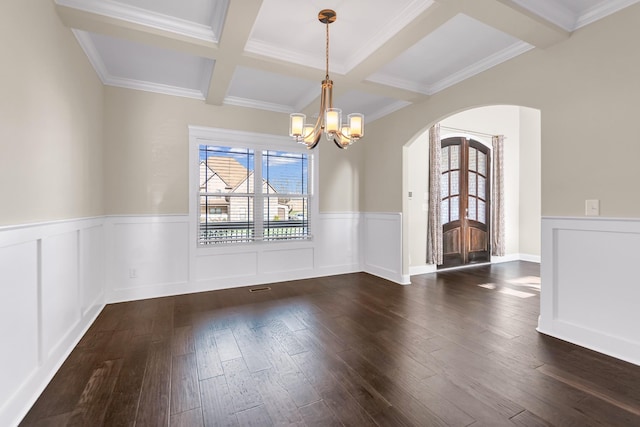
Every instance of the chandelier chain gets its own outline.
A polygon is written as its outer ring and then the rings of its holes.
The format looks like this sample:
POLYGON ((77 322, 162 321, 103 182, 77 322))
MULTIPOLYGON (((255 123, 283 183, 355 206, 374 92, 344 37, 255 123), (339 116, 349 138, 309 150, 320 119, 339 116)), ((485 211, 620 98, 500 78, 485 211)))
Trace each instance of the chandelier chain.
POLYGON ((326 25, 326 50, 325 54, 326 58, 326 78, 328 81, 329 77, 329 22, 328 22, 324 25, 326 25))

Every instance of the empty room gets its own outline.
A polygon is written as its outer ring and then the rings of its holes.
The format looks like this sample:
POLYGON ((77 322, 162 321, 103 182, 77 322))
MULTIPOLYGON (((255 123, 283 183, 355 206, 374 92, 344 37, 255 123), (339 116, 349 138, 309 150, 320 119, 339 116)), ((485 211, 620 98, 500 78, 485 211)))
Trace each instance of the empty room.
POLYGON ((640 240, 640 203, 635 186, 640 180, 640 141, 635 131, 640 95, 640 0, 309 0, 4 0, 0 5, 0 351, 0 426, 508 426, 640 426, 640 285, 637 269, 640 240))

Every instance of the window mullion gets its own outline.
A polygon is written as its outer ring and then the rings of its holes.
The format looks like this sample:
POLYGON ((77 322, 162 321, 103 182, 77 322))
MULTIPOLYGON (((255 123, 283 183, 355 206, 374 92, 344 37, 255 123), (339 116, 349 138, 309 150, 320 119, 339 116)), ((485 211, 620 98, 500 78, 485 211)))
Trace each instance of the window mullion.
POLYGON ((253 211, 254 229, 254 235, 256 240, 263 240, 264 234, 264 198, 262 186, 262 150, 255 150, 254 155, 254 207, 253 211))

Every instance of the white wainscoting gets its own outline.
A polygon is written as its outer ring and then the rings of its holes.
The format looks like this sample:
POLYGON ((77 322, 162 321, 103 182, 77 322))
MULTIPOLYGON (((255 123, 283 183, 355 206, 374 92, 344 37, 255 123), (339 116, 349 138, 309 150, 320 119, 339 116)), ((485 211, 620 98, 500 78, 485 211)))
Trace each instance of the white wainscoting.
POLYGON ((400 284, 410 284, 410 277, 402 273, 402 213, 364 213, 363 236, 361 247, 363 254, 363 271, 400 284))
POLYGON ((299 241, 229 245, 215 247, 197 248, 195 244, 195 231, 188 215, 144 216, 111 216, 106 219, 106 227, 108 262, 107 286, 109 302, 115 302, 260 284, 361 271, 360 254, 360 213, 322 213, 311 224, 313 239, 306 241, 299 241))
POLYGON ((0 227, 0 333, 3 349, 0 353, 0 426, 16 426, 26 413, 87 329, 104 306, 104 263, 105 255, 103 217, 19 226, 0 227))
POLYGON ((114 216, 0 228, 0 331, 6 351, 0 352, 0 425, 15 426, 35 401, 80 338, 107 302, 115 302, 364 271, 400 283, 410 283, 402 274, 401 214, 366 214, 347 212, 319 214, 312 223, 313 240, 229 246, 199 249, 191 244, 191 227, 188 215, 140 216, 114 216))
POLYGON ((538 330, 543 333, 640 365, 640 281, 638 277, 640 238, 640 219, 631 219, 542 217, 541 309, 538 330))

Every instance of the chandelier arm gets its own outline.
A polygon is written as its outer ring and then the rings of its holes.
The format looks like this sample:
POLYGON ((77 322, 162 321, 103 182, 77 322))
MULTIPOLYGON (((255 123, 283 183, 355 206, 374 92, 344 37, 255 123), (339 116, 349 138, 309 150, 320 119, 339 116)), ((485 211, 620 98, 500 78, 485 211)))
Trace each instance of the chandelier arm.
POLYGON ((321 117, 318 117, 314 126, 312 130, 307 134, 303 134, 302 138, 305 139, 311 136, 312 135, 319 133, 319 132, 321 128, 321 117))
POLYGON ((341 149, 346 149, 347 147, 348 146, 343 146, 335 136, 334 135, 333 141, 336 146, 341 149))
POLYGON ((348 134, 345 134, 341 131, 337 133, 339 137, 340 136, 343 137, 343 138, 355 141, 359 139, 359 137, 354 137, 348 134))
POLYGON ((307 145, 307 149, 314 149, 318 144, 321 138, 322 134, 321 132, 317 132, 315 136, 314 140, 312 143, 307 145))

